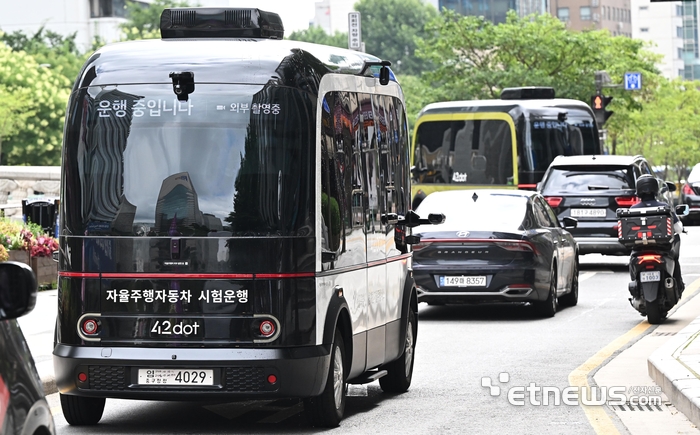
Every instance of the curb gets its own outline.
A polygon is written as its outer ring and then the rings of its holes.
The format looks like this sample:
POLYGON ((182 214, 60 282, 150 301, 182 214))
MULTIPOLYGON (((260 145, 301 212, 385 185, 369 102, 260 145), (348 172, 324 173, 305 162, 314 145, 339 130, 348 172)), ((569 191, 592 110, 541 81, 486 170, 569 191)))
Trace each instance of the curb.
POLYGON ((680 360, 681 352, 696 339, 700 330, 700 317, 694 320, 687 326, 655 351, 648 359, 648 374, 662 390, 677 409, 683 413, 693 424, 700 427, 700 379, 684 364, 680 360))
POLYGON ((59 392, 58 391, 54 376, 47 376, 40 379, 43 386, 44 394, 46 396, 59 392))

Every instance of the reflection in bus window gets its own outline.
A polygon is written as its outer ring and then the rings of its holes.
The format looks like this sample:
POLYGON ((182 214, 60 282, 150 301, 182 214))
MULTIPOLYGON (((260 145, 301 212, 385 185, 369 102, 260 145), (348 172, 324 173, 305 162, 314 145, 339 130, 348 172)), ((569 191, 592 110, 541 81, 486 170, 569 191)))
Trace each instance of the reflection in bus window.
POLYGON ((466 120, 462 121, 438 121, 421 123, 417 130, 415 162, 423 174, 419 182, 428 183, 469 184, 507 184, 509 178, 512 178, 512 160, 508 158, 512 149, 512 139, 510 127, 504 120, 466 120))

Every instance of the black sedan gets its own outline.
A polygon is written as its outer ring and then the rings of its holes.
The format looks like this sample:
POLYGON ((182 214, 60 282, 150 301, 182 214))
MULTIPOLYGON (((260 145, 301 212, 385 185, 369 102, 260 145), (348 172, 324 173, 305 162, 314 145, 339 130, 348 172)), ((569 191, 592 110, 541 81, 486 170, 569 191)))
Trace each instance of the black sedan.
POLYGON ((32 269, 22 263, 5 262, 0 264, 0 434, 55 434, 54 422, 47 402, 44 396, 44 390, 29 350, 16 318, 30 311, 35 306, 37 287, 36 280, 32 269))
MULTIPOLYGON (((535 192, 504 190, 458 190, 435 192, 426 197, 415 212, 421 216, 441 212, 447 217, 441 225, 423 225, 414 229, 413 234, 420 237, 420 243, 413 244, 413 266, 419 301, 431 304, 460 303, 530 302, 545 317, 555 316, 558 304, 572 306, 578 303, 578 257, 577 246, 571 234, 561 226, 556 216, 542 196, 535 192)), ((564 221, 568 229, 576 226, 576 219, 568 218, 564 221)))

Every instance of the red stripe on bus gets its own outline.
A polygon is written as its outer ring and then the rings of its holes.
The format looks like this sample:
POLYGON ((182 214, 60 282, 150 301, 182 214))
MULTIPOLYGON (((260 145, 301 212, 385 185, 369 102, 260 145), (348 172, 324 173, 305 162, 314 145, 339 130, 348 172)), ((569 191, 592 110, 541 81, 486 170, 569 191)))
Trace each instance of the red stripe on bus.
POLYGON ((99 278, 100 274, 98 273, 73 272, 67 272, 61 271, 57 273, 61 277, 65 277, 86 278, 99 278))
POLYGON ((396 256, 387 258, 387 263, 392 262, 404 260, 408 259, 412 257, 412 254, 408 253, 407 254, 403 254, 399 256, 396 256))
POLYGON ((124 279, 170 279, 174 280, 181 279, 252 279, 254 274, 204 274, 182 273, 137 273, 139 274, 131 273, 103 273, 101 278, 124 279))
POLYGON ((315 277, 315 273, 311 272, 307 272, 305 273, 290 273, 268 274, 255 274, 256 278, 266 279, 283 278, 304 278, 315 277))

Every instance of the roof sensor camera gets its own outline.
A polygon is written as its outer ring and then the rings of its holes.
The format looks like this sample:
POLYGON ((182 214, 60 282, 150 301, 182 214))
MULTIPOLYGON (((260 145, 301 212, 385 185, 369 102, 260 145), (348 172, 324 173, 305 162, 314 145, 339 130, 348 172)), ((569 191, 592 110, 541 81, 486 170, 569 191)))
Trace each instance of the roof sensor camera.
POLYGON ((194 79, 194 72, 171 72, 168 76, 172 79, 173 85, 173 91, 177 96, 178 100, 183 101, 188 101, 188 95, 194 92, 195 88, 194 79))

